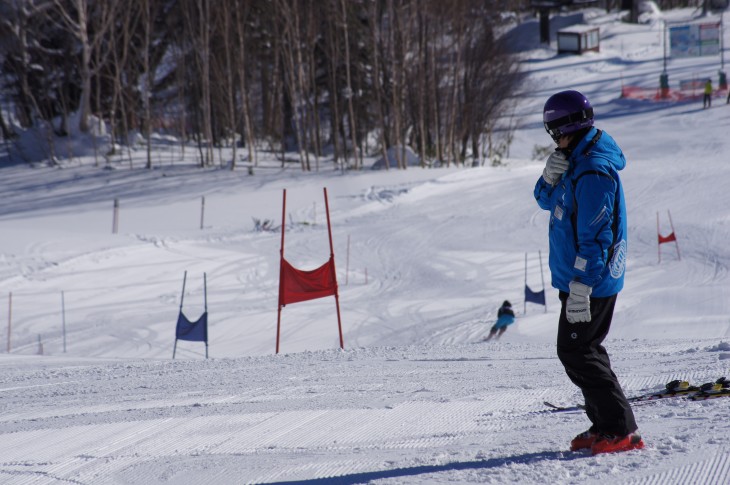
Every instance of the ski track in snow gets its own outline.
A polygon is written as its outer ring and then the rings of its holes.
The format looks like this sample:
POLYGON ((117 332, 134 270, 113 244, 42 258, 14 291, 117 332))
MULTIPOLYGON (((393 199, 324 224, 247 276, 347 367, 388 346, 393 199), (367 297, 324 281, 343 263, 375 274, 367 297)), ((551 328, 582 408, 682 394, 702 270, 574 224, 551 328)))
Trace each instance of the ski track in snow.
MULTIPOLYGON (((532 466, 535 477, 558 462, 566 474, 566 482, 580 478, 584 460, 599 470, 590 477, 595 483, 631 472, 629 483, 720 483, 730 475, 726 443, 722 434, 715 433, 713 423, 730 417, 730 398, 696 403, 673 398, 635 408, 649 446, 644 452, 655 463, 649 471, 632 470, 638 453, 596 457, 554 450, 564 448, 563 440, 586 420, 578 413, 550 413, 542 404, 543 400, 575 402, 578 397, 552 356, 552 346, 486 344, 320 352, 241 360, 157 362, 106 365, 71 363, 60 370, 37 360, 20 368, 4 364, 4 374, 13 385, 3 383, 0 428, 4 429, 0 475, 5 484, 48 483, 195 483, 195 477, 213 476, 225 482, 260 483, 337 479, 337 483, 400 480, 425 475, 439 482, 440 473, 471 476, 460 480, 499 483, 510 480, 511 467, 532 466), (684 425, 668 428, 662 424, 662 416, 671 416, 684 425), (501 375, 506 385, 491 385, 489 375, 501 375), (292 366, 305 370, 295 377, 284 371, 292 366), (516 436, 533 436, 532 442, 514 442, 516 436), (693 418, 699 412, 715 416, 712 420, 693 418), (692 448, 697 440, 704 441, 701 454, 692 448), (293 386, 281 387, 278 382, 294 379, 293 386)), ((637 369, 665 354, 666 375, 624 375, 626 393, 656 389, 672 378, 688 378, 696 382, 719 374, 726 368, 700 340, 683 355, 677 342, 653 346, 649 341, 625 344, 615 364, 618 370, 637 369)))

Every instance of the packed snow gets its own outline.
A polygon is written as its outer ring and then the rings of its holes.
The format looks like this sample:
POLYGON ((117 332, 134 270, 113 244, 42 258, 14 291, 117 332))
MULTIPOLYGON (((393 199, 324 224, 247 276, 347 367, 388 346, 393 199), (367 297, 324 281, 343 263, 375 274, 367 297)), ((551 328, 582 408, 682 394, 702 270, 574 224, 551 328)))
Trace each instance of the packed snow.
MULTIPOLYGON (((382 483, 565 483, 720 484, 730 482, 730 398, 701 401, 667 399, 634 408, 647 448, 609 456, 567 451, 571 438, 589 426, 583 413, 551 413, 542 403, 579 404, 581 396, 565 375, 554 349, 559 306, 547 266, 547 214, 538 208, 531 194, 545 159, 532 159, 533 150, 552 144, 541 125, 541 107, 550 94, 569 87, 584 92, 594 104, 597 125, 615 137, 629 160, 623 175, 629 215, 629 255, 626 280, 606 346, 627 396, 658 390, 675 378, 702 384, 730 374, 730 136, 730 109, 721 90, 705 110, 701 98, 680 102, 622 99, 622 84, 657 89, 663 65, 662 22, 626 25, 612 15, 589 9, 585 21, 601 26, 601 52, 558 56, 554 47, 539 47, 535 20, 520 26, 526 84, 515 111, 520 121, 509 155, 499 166, 367 171, 343 174, 328 167, 309 174, 265 160, 255 170, 198 169, 173 146, 156 153, 154 170, 130 169, 126 160, 104 170, 91 157, 51 164, 4 166, 1 172, 0 329, 0 419, 0 483, 10 484, 382 483), (330 257, 323 190, 328 192, 344 343, 340 350, 334 297, 287 305, 281 313, 281 353, 275 354, 281 232, 254 230, 254 219, 281 226, 283 189, 287 189, 285 256, 299 269, 315 269, 330 257), (204 311, 204 274, 209 315, 209 360, 203 343, 180 341, 172 356, 184 272, 188 272, 183 311, 193 321, 204 311), (499 341, 483 342, 504 299, 511 300, 519 316, 499 341), (542 269, 547 290, 547 306, 524 302, 525 281, 535 292, 543 288, 542 269), (112 233, 114 199, 118 199, 117 233, 112 233), (678 240, 658 246, 658 233, 678 240)), ((722 58, 668 59, 669 82, 712 76, 715 88, 722 58)), ((672 21, 698 17, 698 10, 664 12, 672 21)), ((140 149, 134 165, 141 168, 145 150, 140 149)))

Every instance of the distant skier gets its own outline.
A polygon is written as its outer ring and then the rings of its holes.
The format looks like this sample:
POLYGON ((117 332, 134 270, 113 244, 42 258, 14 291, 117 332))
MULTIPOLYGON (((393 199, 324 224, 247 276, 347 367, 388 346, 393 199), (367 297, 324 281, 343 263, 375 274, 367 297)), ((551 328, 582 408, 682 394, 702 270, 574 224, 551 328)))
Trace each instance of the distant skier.
POLYGON ((704 87, 703 108, 703 109, 711 107, 711 98, 713 89, 712 88, 712 84, 711 79, 708 78, 705 83, 704 87))
POLYGON ((506 299, 498 310, 497 315, 497 321, 492 327, 488 336, 483 340, 488 341, 494 338, 498 339, 515 320, 515 315, 510 302, 506 299))
POLYGON ((544 105, 543 118, 545 128, 558 146, 548 158, 542 176, 536 183, 534 195, 540 208, 550 212, 549 233, 549 264, 552 275, 552 286, 558 289, 561 303, 557 341, 557 354, 572 382, 580 388, 584 396, 586 413, 592 424, 590 429, 572 439, 571 450, 590 449, 593 454, 633 450, 644 447, 632 410, 611 367, 609 357, 602 343, 609 331, 618 293, 623 288, 627 251, 626 207, 619 172, 627 164, 624 155, 612 137, 594 126, 594 111, 588 99, 577 91, 569 90, 552 95, 544 105))

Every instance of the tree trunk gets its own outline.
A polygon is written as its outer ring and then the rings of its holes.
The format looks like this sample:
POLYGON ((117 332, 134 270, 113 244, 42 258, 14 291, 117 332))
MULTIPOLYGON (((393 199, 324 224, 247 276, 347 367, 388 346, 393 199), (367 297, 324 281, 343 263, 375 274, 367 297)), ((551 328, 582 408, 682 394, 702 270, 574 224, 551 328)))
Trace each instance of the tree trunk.
POLYGON ((17 137, 17 135, 9 129, 4 119, 1 108, 0 110, 0 132, 4 140, 9 140, 13 139, 17 137))
MULTIPOLYGON (((343 173, 347 162, 347 155, 346 142, 343 150, 340 138, 340 121, 341 117, 339 96, 338 91, 339 87, 337 79, 337 71, 340 60, 337 35, 335 22, 327 22, 327 33, 328 75, 329 106, 330 114, 330 124, 329 122, 331 140, 334 146, 334 163, 337 168, 338 165, 343 173), (340 154, 344 159, 340 160, 340 154)), ((333 12, 328 12, 329 16, 333 18, 337 17, 338 8, 335 1, 327 3, 332 7, 333 12)))
POLYGON ((348 103, 350 133, 353 149, 353 155, 355 162, 355 169, 362 169, 362 163, 358 155, 358 145, 356 136, 357 130, 357 124, 354 111, 353 102, 354 93, 352 88, 351 69, 350 50, 349 45, 350 41, 349 34, 347 13, 345 0, 341 0, 342 23, 344 32, 345 61, 346 77, 346 88, 348 103))
POLYGON ((152 169, 152 154, 151 150, 152 136, 152 122, 151 118, 152 116, 150 104, 150 99, 152 95, 152 79, 153 73, 150 72, 150 33, 152 20, 150 10, 149 0, 143 0, 142 9, 143 7, 144 23, 143 64, 145 76, 143 107, 144 105, 145 121, 146 155, 146 169, 152 169))
MULTIPOLYGON (((402 65, 399 61, 398 57, 399 51, 396 46, 396 37, 399 27, 397 23, 398 16, 394 6, 393 0, 388 0, 389 38, 389 54, 391 58, 391 71, 392 91, 391 96, 393 123, 393 141, 396 147, 400 146, 404 143, 401 137, 401 101, 399 98, 401 91, 400 85, 402 77, 401 73, 402 65)), ((401 158, 400 150, 397 149, 393 151, 396 158, 398 168, 404 169, 405 165, 401 158)))
POLYGON ((244 130, 246 136, 249 162, 255 167, 257 164, 253 126, 249 98, 249 92, 246 72, 247 68, 246 31, 246 23, 250 12, 249 8, 250 6, 248 0, 244 0, 234 8, 236 36, 238 43, 238 72, 239 88, 241 100, 244 130))

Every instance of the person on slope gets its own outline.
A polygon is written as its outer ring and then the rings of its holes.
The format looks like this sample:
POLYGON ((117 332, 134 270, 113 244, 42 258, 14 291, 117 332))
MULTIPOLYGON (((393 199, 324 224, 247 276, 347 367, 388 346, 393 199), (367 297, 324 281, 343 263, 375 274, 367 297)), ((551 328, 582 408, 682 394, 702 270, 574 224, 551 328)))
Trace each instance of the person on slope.
POLYGON ((548 158, 542 175, 535 185, 534 195, 539 207, 550 212, 549 231, 549 265, 552 275, 552 286, 559 290, 561 305, 558 325, 557 354, 570 380, 582 390, 587 414, 591 427, 571 440, 571 451, 590 448, 593 454, 644 448, 632 410, 611 367, 608 354, 602 343, 609 332, 617 296, 623 286, 627 252, 626 206, 619 173, 626 165, 625 157, 614 139, 606 133, 594 127, 594 111, 588 99, 578 91, 570 90, 556 93, 546 101, 543 111, 544 127, 558 146, 548 158))
POLYGON ((713 92, 711 79, 708 78, 704 85, 703 108, 703 109, 711 107, 712 91, 713 92))
POLYGON ((506 299, 498 310, 497 315, 497 321, 492 327, 488 336, 483 340, 488 341, 494 338, 499 339, 506 330, 508 326, 515 322, 515 315, 510 302, 506 299))

